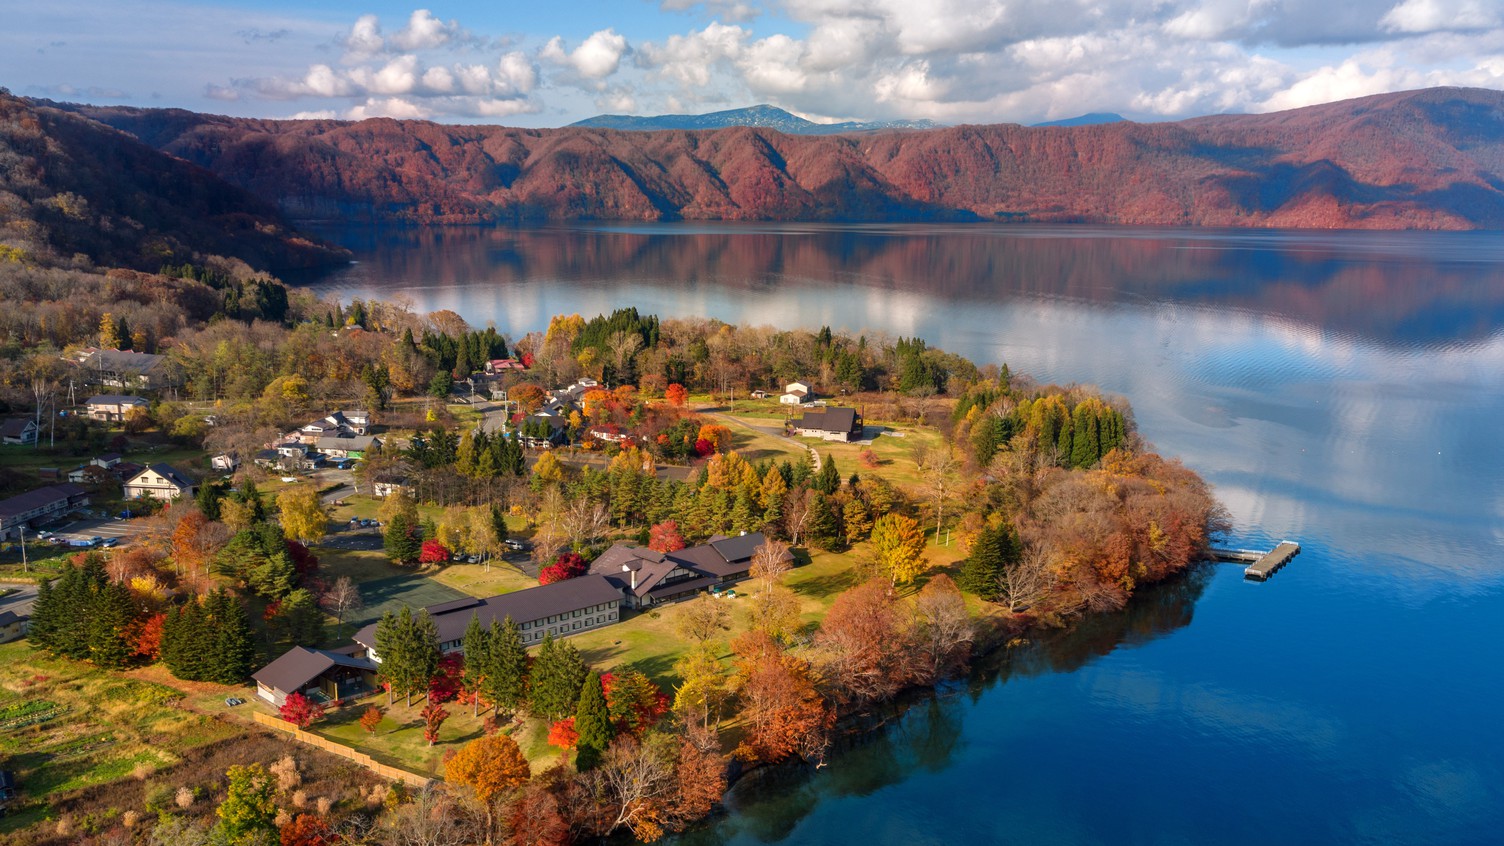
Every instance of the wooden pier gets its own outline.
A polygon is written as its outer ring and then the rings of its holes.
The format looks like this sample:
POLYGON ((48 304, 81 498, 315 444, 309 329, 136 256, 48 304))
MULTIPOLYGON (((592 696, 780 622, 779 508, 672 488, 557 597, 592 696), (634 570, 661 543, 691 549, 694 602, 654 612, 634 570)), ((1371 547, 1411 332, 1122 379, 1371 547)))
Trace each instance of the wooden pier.
POLYGON ((1215 548, 1209 550, 1212 557, 1219 561, 1247 563, 1244 573, 1246 578, 1259 581, 1266 580, 1301 552, 1299 543, 1286 540, 1277 545, 1273 550, 1266 552, 1254 550, 1215 548))

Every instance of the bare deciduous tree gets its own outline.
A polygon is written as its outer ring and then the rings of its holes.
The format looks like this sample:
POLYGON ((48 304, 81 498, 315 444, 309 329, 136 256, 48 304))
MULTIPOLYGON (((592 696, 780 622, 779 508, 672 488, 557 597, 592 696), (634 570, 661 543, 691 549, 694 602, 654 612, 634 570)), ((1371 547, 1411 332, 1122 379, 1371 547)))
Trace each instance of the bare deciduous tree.
POLYGON ((364 602, 358 587, 349 576, 340 576, 320 597, 319 602, 324 609, 337 617, 337 624, 343 625, 345 615, 364 606, 364 602))

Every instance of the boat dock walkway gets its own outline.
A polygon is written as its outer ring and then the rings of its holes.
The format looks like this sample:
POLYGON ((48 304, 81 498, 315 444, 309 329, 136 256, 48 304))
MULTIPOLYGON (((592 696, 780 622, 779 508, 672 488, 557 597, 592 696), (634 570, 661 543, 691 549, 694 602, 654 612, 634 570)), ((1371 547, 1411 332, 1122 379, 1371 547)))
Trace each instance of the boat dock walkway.
POLYGON ((1218 548, 1212 548, 1208 551, 1214 559, 1220 561, 1247 563, 1244 573, 1246 578, 1259 581, 1266 580, 1301 552, 1300 544, 1287 540, 1277 545, 1273 550, 1266 552, 1253 550, 1218 548))

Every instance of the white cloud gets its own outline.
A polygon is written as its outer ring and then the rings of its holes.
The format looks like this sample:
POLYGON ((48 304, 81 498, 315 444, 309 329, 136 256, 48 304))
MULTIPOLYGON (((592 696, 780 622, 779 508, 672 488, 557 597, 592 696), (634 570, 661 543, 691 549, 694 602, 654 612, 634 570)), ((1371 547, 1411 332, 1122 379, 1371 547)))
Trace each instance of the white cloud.
POLYGON ((234 99, 249 95, 278 100, 302 99, 345 100, 345 104, 309 110, 308 114, 342 114, 353 119, 381 116, 400 118, 457 117, 495 117, 536 112, 542 107, 530 98, 539 83, 536 65, 526 54, 516 50, 500 55, 493 63, 476 55, 496 43, 480 41, 453 21, 442 21, 424 9, 414 11, 403 28, 389 38, 383 36, 379 19, 374 15, 360 16, 342 41, 344 68, 324 63, 313 64, 300 76, 276 76, 233 80, 231 85, 210 85, 205 94, 222 99, 234 99))
POLYGON ((588 80, 600 81, 617 72, 622 59, 630 50, 627 40, 612 29, 605 29, 594 33, 572 51, 566 51, 562 37, 556 36, 547 43, 540 53, 541 58, 571 69, 580 76, 588 80))
POLYGON ((371 98, 347 111, 346 118, 353 120, 362 120, 375 117, 385 117, 397 119, 426 119, 432 113, 422 106, 409 100, 399 97, 371 98))
POLYGON ((444 45, 463 32, 456 21, 452 20, 445 22, 437 18, 428 9, 420 9, 412 12, 407 26, 392 36, 391 41, 397 48, 407 51, 431 50, 444 45))
POLYGON ((1500 8, 1497 2, 1481 2, 1477 0, 1405 0, 1384 15, 1380 20, 1381 26, 1388 31, 1403 33, 1425 33, 1441 31, 1460 31, 1498 27, 1501 21, 1500 8))
POLYGON ((336 119, 339 115, 333 110, 316 110, 314 111, 300 111, 291 115, 286 119, 293 120, 327 120, 336 119))
POLYGON ((373 14, 367 14, 358 18, 344 41, 347 62, 356 62, 365 60, 382 52, 385 46, 385 42, 380 30, 379 18, 373 14))
POLYGON ((536 88, 538 81, 538 74, 536 66, 525 54, 519 51, 514 51, 503 55, 498 62, 497 69, 496 87, 499 92, 510 95, 529 94, 536 88))

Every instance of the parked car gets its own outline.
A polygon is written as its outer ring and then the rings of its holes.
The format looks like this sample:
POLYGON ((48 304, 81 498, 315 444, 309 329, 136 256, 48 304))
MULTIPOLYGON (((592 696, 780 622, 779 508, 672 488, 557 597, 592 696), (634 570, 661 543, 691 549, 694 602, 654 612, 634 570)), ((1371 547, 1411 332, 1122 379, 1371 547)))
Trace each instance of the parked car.
POLYGON ((112 547, 117 545, 120 539, 117 537, 111 537, 101 541, 101 544, 106 547, 112 547))
POLYGON ((514 551, 526 551, 529 547, 527 542, 522 540, 510 538, 503 542, 507 549, 514 551))

